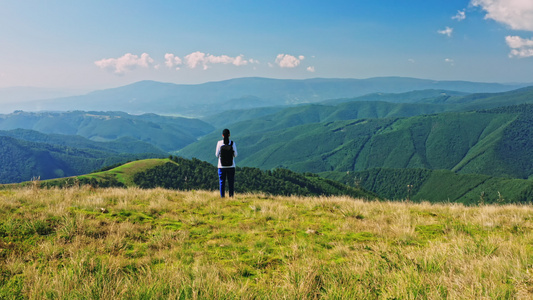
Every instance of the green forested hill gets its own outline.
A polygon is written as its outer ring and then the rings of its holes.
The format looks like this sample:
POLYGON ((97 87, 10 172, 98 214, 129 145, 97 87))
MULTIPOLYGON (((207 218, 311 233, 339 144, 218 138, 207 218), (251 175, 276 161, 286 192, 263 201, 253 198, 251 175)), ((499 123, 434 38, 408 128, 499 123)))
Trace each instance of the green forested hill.
POLYGON ((95 141, 112 141, 124 137, 128 137, 149 143, 165 151, 175 151, 195 141, 199 137, 214 130, 212 126, 197 119, 159 116, 154 114, 148 114, 137 116, 119 112, 84 112, 80 111, 66 112, 44 112, 34 113, 18 111, 12 114, 0 115, 0 130, 29 129, 45 133, 50 133, 70 135, 79 135, 95 141))
MULTIPOLYGON (((496 176, 507 176, 519 178, 528 178, 533 172, 532 165, 533 147, 529 147, 532 138, 530 126, 533 115, 531 105, 524 105, 509 109, 500 109, 478 112, 446 113, 405 118, 363 119, 344 121, 313 123, 269 131, 261 131, 259 125, 256 133, 253 126, 232 127, 232 137, 236 142, 239 152, 238 164, 266 169, 281 167, 303 172, 346 171, 360 171, 375 168, 405 168, 446 169, 461 173, 475 173, 496 176)), ((196 143, 180 151, 180 155, 206 160, 215 163, 214 150, 219 133, 215 136, 207 136, 196 143)), ((298 116, 313 117, 304 113, 286 121, 294 123, 298 116)))
POLYGON ((7 131, 0 130, 0 136, 7 136, 31 142, 45 143, 55 145, 77 148, 90 149, 110 152, 115 153, 128 153, 132 154, 147 153, 152 153, 160 155, 166 155, 167 153, 153 145, 130 137, 124 137, 107 142, 99 142, 93 141, 78 135, 46 134, 37 131, 24 129, 16 129, 7 131))
MULTIPOLYGON (((169 189, 190 190, 218 190, 218 177, 216 167, 206 162, 195 159, 190 160, 178 157, 172 157, 165 159, 153 159, 134 161, 105 171, 78 176, 75 178, 50 180, 42 182, 42 186, 63 186, 73 184, 90 184, 96 186, 119 186, 149 188, 161 187, 169 189)), ((257 168, 249 168, 245 167, 236 169, 235 189, 238 193, 261 192, 273 195, 291 195, 310 196, 333 195, 345 195, 357 198, 376 199, 377 195, 358 187, 354 187, 308 173, 303 174, 284 169, 278 169, 271 171, 263 171, 257 168)))
POLYGON ((218 127, 230 126, 251 128, 247 131, 263 132, 262 131, 278 130, 283 128, 310 123, 358 119, 363 118, 405 117, 446 112, 455 112, 488 109, 513 105, 526 104, 533 104, 533 86, 507 92, 495 93, 481 93, 469 94, 458 92, 442 90, 420 90, 403 93, 376 93, 353 98, 345 98, 329 100, 314 104, 301 105, 290 107, 269 107, 230 111, 203 118, 207 122, 218 127))
POLYGON ((373 93, 353 98, 346 98, 326 100, 321 103, 325 104, 334 105, 347 102, 379 102, 402 103, 443 103, 450 99, 456 99, 471 94, 457 91, 431 89, 427 89, 425 90, 417 90, 401 93, 373 93))
POLYGON ((0 136, 0 176, 0 183, 12 183, 30 180, 34 177, 39 177, 45 179, 84 174, 103 167, 109 165, 130 160, 157 156, 157 154, 120 154, 98 150, 90 149, 85 149, 42 143, 30 142, 5 136, 0 136))
POLYGON ((206 118, 203 119, 215 126, 222 127, 228 126, 241 129, 244 133, 259 133, 267 131, 284 129, 289 127, 311 123, 370 118, 406 117, 452 111, 457 108, 456 106, 428 103, 394 103, 383 101, 350 101, 337 104, 312 104, 289 107, 260 108, 248 110, 231 111, 206 118))
MULTIPOLYGON (((263 192, 275 195, 300 195, 304 196, 335 195, 347 195, 358 198, 377 198, 375 195, 359 188, 355 188, 322 178, 309 173, 301 174, 285 169, 278 169, 271 171, 262 171, 257 168, 248 168, 237 168, 236 175, 235 189, 239 192, 263 192)), ((160 187, 187 190, 193 189, 212 190, 218 190, 218 178, 216 167, 206 162, 195 159, 190 160, 176 157, 172 161, 137 174, 134 177, 134 183, 143 188, 149 188, 160 187)))
POLYGON ((531 180, 496 177, 477 174, 460 174, 447 170, 407 169, 372 169, 359 172, 323 172, 321 176, 353 186, 357 186, 373 192, 386 199, 397 200, 410 199, 414 201, 447 202, 456 202, 468 204, 493 203, 533 203, 533 181, 531 180))

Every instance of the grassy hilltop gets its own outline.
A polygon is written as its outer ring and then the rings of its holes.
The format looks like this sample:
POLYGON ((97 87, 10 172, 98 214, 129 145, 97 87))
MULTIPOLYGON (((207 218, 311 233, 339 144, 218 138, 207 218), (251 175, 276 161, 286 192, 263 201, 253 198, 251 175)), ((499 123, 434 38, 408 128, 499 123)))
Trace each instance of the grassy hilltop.
MULTIPOLYGON (((134 161, 121 165, 109 167, 102 171, 73 177, 31 182, 24 182, 20 184, 0 186, 2 188, 17 186, 36 185, 40 187, 69 187, 83 185, 90 185, 94 187, 129 187, 152 188, 160 187, 169 189, 184 190, 218 190, 218 181, 217 168, 209 163, 195 159, 190 160, 174 156, 164 159, 149 159, 134 161)), ((278 169, 271 171, 265 171, 255 168, 237 168, 235 190, 239 192, 262 192, 273 195, 297 195, 304 196, 341 195, 369 199, 379 198, 375 194, 358 187, 353 187, 309 173, 302 174, 283 169, 278 169)))
POLYGON ((243 193, 233 198, 219 199, 217 192, 127 188, 85 188, 44 189, 30 187, 0 190, 0 298, 17 299, 314 299, 508 299, 533 297, 533 273, 533 207, 516 205, 467 207, 459 204, 433 205, 428 203, 382 202, 367 201, 346 197, 290 197, 243 193))

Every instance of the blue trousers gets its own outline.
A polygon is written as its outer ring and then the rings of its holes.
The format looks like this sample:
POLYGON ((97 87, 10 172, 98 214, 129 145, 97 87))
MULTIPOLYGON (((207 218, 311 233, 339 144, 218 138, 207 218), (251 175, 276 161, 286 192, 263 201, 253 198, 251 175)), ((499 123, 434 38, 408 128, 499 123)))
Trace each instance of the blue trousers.
POLYGON ((219 181, 220 195, 223 199, 225 197, 225 193, 226 179, 228 183, 229 197, 233 197, 234 195, 234 190, 235 172, 235 168, 220 168, 218 169, 219 181))

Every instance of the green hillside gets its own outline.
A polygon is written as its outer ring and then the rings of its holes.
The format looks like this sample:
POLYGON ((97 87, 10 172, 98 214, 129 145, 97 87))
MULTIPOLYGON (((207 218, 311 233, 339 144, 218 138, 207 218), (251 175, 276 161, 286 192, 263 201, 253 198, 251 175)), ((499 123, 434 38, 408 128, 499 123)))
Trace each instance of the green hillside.
POLYGON ((269 131, 284 129, 295 126, 314 123, 347 120, 373 118, 406 117, 452 111, 457 108, 455 106, 426 103, 394 103, 382 101, 350 101, 334 105, 324 104, 313 104, 282 108, 278 107, 274 108, 262 108, 247 110, 230 111, 204 119, 214 126, 223 127, 241 128, 243 134, 259 133, 269 131))
POLYGON ((442 90, 419 90, 402 93, 376 93, 358 97, 328 100, 315 104, 300 105, 293 107, 268 107, 245 110, 232 110, 203 118, 207 122, 216 127, 248 127, 248 132, 259 132, 282 129, 291 126, 301 125, 309 123, 371 118, 405 117, 446 112, 455 112, 488 109, 512 105, 527 104, 533 104, 533 86, 507 92, 495 93, 483 93, 469 94, 458 92, 442 90))
MULTIPOLYGON (((478 112, 445 113, 404 118, 366 119, 306 124, 273 131, 250 133, 255 127, 249 126, 232 128, 232 137, 236 142, 239 152, 238 164, 242 166, 259 167, 263 169, 282 167, 301 172, 348 171, 361 171, 374 168, 397 168, 447 169, 460 173, 474 173, 495 176, 507 176, 519 178, 528 178, 533 172, 532 167, 533 147, 530 147, 531 139, 532 105, 524 105, 509 109, 500 109, 478 112)), ((213 152, 219 133, 205 137, 196 143, 181 150, 178 154, 188 157, 194 157, 214 163, 216 159, 213 152)), ((296 118, 286 118, 287 122, 293 122, 296 118)), ((313 117, 305 114, 297 116, 313 117)))
POLYGON ((0 130, 0 136, 7 136, 31 142, 45 143, 55 145, 77 148, 90 149, 110 152, 115 153, 128 153, 133 154, 148 153, 152 153, 160 155, 164 155, 168 154, 154 145, 129 137, 123 137, 107 142, 97 142, 78 135, 47 134, 32 130, 22 129, 14 129, 8 131, 0 130))
POLYGON ((422 201, 462 203, 466 204, 497 203, 533 203, 533 180, 494 177, 476 174, 458 174, 448 170, 406 169, 372 169, 359 172, 324 172, 319 175, 352 186, 357 186, 373 192, 386 199, 397 200, 409 199, 416 202, 422 201))
POLYGON ((136 174, 141 173, 153 168, 164 164, 171 161, 168 159, 161 159, 156 158, 154 159, 147 159, 134 161, 123 164, 120 164, 112 168, 105 168, 109 170, 100 171, 76 177, 82 182, 89 182, 94 184, 96 179, 96 184, 102 186, 135 186, 134 177, 136 174))
MULTIPOLYGON (((40 184, 47 187, 58 186, 63 187, 78 184, 87 184, 104 187, 112 186, 127 187, 153 188, 160 187, 169 189, 188 190, 218 190, 218 177, 216 167, 206 162, 195 159, 190 160, 177 157, 173 157, 165 159, 152 159, 135 161, 124 164, 108 170, 69 178, 64 178, 44 181, 40 184)), ((346 185, 308 173, 300 174, 289 170, 279 169, 272 171, 262 171, 256 168, 237 168, 235 188, 238 193, 261 192, 273 195, 292 195, 309 196, 332 195, 347 195, 353 197, 372 199, 378 198, 375 194, 362 189, 346 185)))
POLYGON ((369 94, 353 98, 348 98, 334 99, 323 101, 322 104, 335 105, 347 102, 379 102, 402 103, 440 103, 445 102, 450 99, 461 98, 464 96, 469 95, 469 93, 447 90, 426 89, 424 90, 415 90, 402 93, 384 93, 382 92, 369 94))
POLYGON ((66 112, 45 112, 33 113, 19 111, 11 114, 0 115, 0 130, 28 129, 50 134, 79 135, 95 141, 111 141, 126 137, 133 138, 153 145, 165 151, 175 151, 197 140, 201 136, 212 131, 213 127, 205 122, 195 119, 159 116, 154 114, 148 114, 137 116, 119 112, 84 112, 80 111, 66 112))
POLYGON ((0 136, 0 166, 0 183, 12 183, 30 180, 35 177, 46 179, 77 175, 87 173, 105 166, 117 163, 123 163, 129 160, 158 156, 157 154, 120 154, 98 150, 77 148, 72 147, 25 141, 5 136, 0 136))
POLYGON ((206 122, 217 128, 225 127, 226 125, 236 123, 238 122, 251 120, 273 114, 283 110, 287 108, 287 106, 278 106, 274 107, 264 107, 249 109, 240 109, 230 110, 203 117, 200 119, 206 122))

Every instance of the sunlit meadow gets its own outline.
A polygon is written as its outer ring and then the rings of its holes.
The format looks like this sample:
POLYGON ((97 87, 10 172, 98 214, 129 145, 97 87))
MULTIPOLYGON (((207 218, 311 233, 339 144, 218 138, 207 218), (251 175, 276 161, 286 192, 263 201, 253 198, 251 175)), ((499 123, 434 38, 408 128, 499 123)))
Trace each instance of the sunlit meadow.
POLYGON ((466 207, 462 205, 375 201, 369 201, 340 197, 274 197, 262 194, 237 194, 235 198, 219 199, 218 192, 126 189, 96 189, 90 188, 46 189, 26 188, 0 190, 0 299, 351 299, 533 299, 533 207, 516 205, 466 207))

